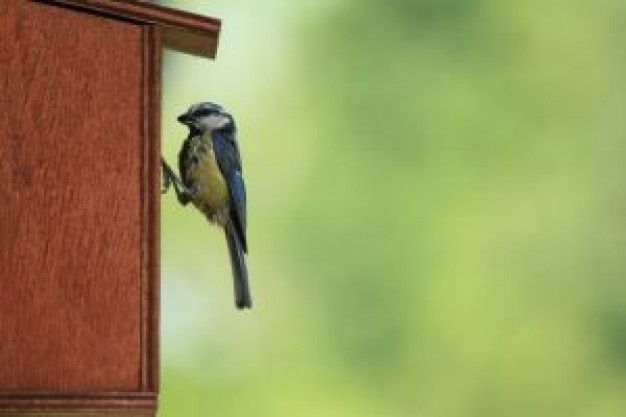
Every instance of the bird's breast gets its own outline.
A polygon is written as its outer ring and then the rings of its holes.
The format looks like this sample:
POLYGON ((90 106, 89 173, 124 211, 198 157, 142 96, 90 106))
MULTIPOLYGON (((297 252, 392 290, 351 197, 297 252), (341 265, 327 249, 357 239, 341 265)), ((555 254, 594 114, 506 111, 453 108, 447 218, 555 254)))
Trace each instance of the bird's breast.
POLYGON ((217 164, 212 147, 204 143, 197 146, 193 153, 195 162, 189 167, 188 178, 196 185, 197 193, 193 201, 194 205, 213 220, 219 221, 216 217, 221 217, 222 213, 227 210, 229 198, 227 185, 217 164))

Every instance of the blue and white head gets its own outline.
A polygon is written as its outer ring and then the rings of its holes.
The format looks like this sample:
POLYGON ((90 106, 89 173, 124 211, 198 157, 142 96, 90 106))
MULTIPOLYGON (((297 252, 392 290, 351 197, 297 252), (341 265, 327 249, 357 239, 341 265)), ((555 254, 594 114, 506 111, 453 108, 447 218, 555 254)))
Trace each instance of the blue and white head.
POLYGON ((192 130, 209 133, 218 130, 229 128, 234 129, 234 121, 231 115, 227 112, 219 105, 209 102, 204 102, 192 105, 187 112, 178 117, 178 121, 186 125, 192 130))

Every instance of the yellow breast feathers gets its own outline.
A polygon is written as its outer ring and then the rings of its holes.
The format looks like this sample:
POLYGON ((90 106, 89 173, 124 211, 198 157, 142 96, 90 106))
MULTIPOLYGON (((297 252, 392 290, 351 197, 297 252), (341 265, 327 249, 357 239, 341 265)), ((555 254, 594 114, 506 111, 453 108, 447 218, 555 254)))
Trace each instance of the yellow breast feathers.
POLYGON ((193 203, 197 208, 208 216, 210 220, 220 222, 222 216, 227 214, 227 210, 229 198, 227 186, 215 158, 211 136, 208 133, 192 138, 190 143, 191 153, 198 162, 189 166, 188 177, 195 185, 198 191, 197 195, 193 198, 193 203))

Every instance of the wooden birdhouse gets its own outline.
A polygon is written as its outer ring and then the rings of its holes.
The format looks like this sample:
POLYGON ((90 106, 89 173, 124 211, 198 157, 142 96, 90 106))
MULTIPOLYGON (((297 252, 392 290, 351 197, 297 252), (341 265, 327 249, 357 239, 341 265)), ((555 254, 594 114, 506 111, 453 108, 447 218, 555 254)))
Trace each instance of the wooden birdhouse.
POLYGON ((161 58, 163 47, 210 58, 215 56, 220 21, 159 6, 146 1, 82 0, 0 0, 0 415, 155 415, 158 389, 159 293, 160 106, 161 58))

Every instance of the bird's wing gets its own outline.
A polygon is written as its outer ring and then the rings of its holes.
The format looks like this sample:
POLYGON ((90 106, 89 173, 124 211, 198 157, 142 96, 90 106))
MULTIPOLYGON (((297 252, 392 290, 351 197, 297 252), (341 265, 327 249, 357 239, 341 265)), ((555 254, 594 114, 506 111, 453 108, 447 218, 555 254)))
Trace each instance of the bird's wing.
POLYGON ((217 163, 228 187, 231 202, 230 215, 239 239, 245 252, 247 252, 246 225, 246 196, 245 185, 243 179, 240 155, 234 134, 217 131, 212 134, 213 146, 217 163))

